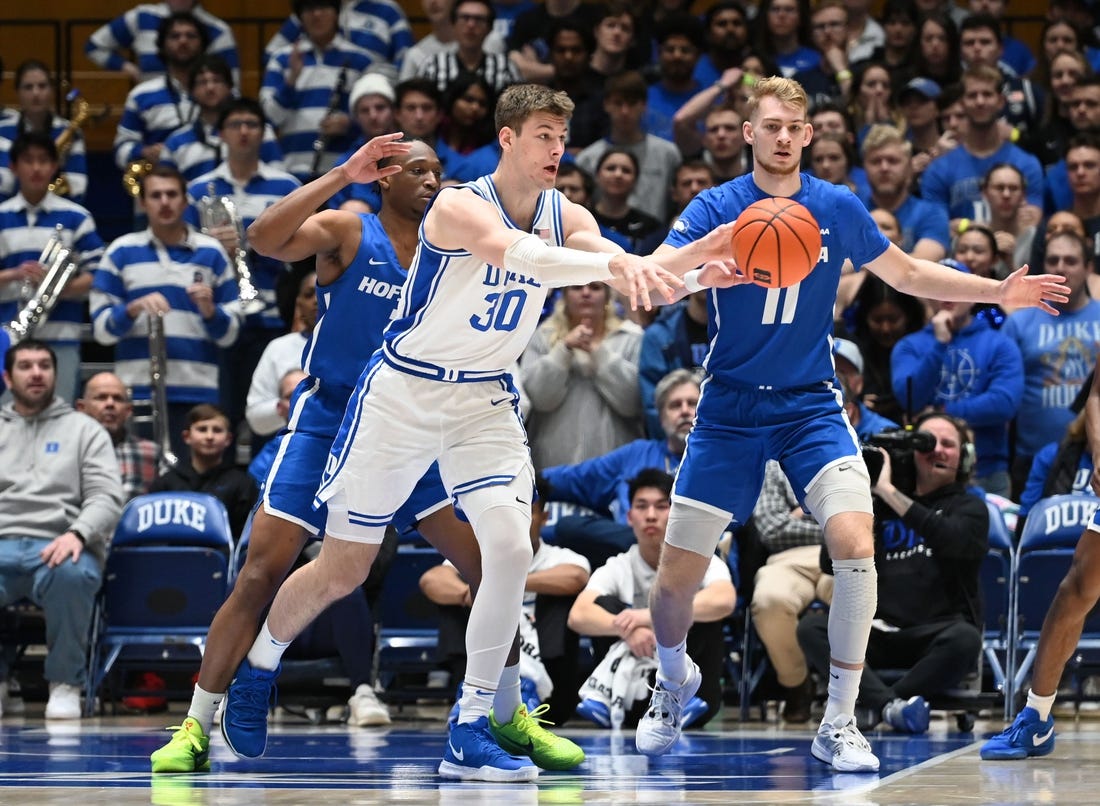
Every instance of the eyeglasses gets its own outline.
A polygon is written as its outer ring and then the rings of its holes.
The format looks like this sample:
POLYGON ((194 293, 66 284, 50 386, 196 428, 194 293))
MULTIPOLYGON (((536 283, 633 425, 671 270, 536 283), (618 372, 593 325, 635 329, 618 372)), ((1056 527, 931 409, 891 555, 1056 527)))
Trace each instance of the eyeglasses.
POLYGON ((481 15, 460 13, 455 15, 455 21, 460 24, 465 23, 481 25, 489 23, 490 19, 487 15, 481 15))

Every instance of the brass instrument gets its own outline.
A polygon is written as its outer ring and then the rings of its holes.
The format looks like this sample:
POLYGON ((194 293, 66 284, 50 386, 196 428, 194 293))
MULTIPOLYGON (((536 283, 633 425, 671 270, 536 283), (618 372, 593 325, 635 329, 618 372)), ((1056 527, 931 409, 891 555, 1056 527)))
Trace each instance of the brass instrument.
POLYGON ((166 383, 167 369, 166 342, 164 332, 164 312, 158 312, 154 315, 149 315, 150 379, 150 400, 154 440, 160 448, 159 472, 163 472, 177 465, 179 460, 171 449, 168 415, 168 405, 166 383))
POLYGON ((39 258, 39 262, 48 268, 42 283, 35 290, 28 281, 24 283, 24 290, 30 289, 30 293, 18 315, 7 327, 14 344, 32 335, 38 326, 48 318, 60 297, 61 292, 78 267, 72 256, 72 249, 64 245, 62 237, 63 226, 58 224, 55 232, 47 243, 39 258))
MULTIPOLYGON (((79 89, 74 89, 66 95, 66 101, 71 105, 72 113, 69 126, 58 135, 55 143, 58 153, 58 162, 60 166, 64 166, 76 136, 90 115, 90 104, 80 93, 79 89)), ((65 173, 61 173, 49 184, 48 191, 60 196, 68 196, 71 190, 65 173)))
POLYGON ((154 167, 152 162, 142 159, 138 159, 130 162, 123 174, 122 183, 125 190, 131 197, 136 199, 141 194, 141 183, 144 178, 154 167))
POLYGON ((239 287, 239 309, 244 316, 261 312, 267 304, 261 299, 252 279, 252 274, 248 263, 243 222, 232 199, 227 196, 217 194, 215 184, 212 180, 207 187, 207 193, 197 204, 202 231, 208 235, 212 229, 219 227, 232 227, 236 230, 237 244, 232 256, 239 287))
MULTIPOLYGON (((346 89, 348 74, 348 62, 345 60, 338 75, 337 81, 330 95, 328 105, 321 122, 342 108, 344 104, 343 96, 346 89)), ((313 154, 311 163, 310 178, 315 179, 320 176, 320 169, 326 151, 328 147, 330 138, 321 132, 319 122, 317 136, 313 143, 312 150, 313 154)))

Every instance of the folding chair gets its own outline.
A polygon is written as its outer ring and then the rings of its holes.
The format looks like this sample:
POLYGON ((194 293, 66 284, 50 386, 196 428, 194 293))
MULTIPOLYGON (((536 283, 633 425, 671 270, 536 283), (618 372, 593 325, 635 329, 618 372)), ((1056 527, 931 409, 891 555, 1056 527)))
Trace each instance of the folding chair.
POLYGON ((130 501, 123 510, 108 556, 97 617, 93 619, 98 634, 92 644, 85 709, 90 715, 98 692, 124 649, 135 646, 194 646, 201 658, 210 622, 227 595, 232 538, 226 510, 218 499, 206 493, 166 492, 140 496, 130 501))
MULTIPOLYGON (((1046 612, 1070 566, 1077 542, 1100 501, 1091 495, 1076 494, 1056 495, 1040 500, 1030 511, 1016 551, 1014 577, 1015 589, 1010 627, 1013 631, 1009 660, 1012 667, 1008 674, 1009 689, 1006 693, 1006 720, 1014 716, 1018 696, 1029 676, 1036 652, 1041 628, 1046 612)), ((1100 618, 1091 613, 1078 644, 1078 649, 1100 649, 1100 618)))
POLYGON ((999 508, 987 501, 990 519, 989 548, 980 570, 980 580, 984 609, 983 640, 983 658, 991 671, 994 688, 1004 696, 1004 713, 1007 720, 1009 709, 1008 682, 1007 677, 1012 649, 1011 629, 1015 590, 1013 579, 1014 550, 1011 537, 999 508))
POLYGON ((412 688, 390 690, 399 675, 427 673, 435 667, 438 638, 438 612, 436 606, 420 592, 419 580, 424 572, 442 562, 442 556, 432 547, 403 542, 398 547, 392 564, 384 577, 377 615, 374 672, 375 683, 386 689, 387 700, 409 700, 424 696, 447 696, 451 691, 412 688))

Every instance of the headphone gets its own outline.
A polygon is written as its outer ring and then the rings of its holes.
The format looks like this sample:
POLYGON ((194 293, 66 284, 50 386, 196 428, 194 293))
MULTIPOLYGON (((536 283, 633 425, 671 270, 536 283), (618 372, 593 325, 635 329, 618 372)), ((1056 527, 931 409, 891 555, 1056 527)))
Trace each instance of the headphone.
POLYGON ((971 437, 970 427, 964 421, 942 412, 933 411, 923 414, 917 418, 913 426, 914 430, 919 430, 922 424, 932 419, 941 419, 950 423, 955 429, 959 437, 959 449, 960 457, 956 472, 955 480, 960 483, 966 481, 975 467, 977 459, 976 449, 971 437))

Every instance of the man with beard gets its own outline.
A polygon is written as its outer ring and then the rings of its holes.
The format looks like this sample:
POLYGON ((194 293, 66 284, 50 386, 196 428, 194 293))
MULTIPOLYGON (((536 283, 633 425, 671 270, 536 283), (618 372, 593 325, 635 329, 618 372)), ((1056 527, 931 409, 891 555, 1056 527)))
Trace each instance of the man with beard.
POLYGON ((921 181, 922 197, 926 200, 947 207, 950 219, 967 217, 972 212, 972 203, 981 200, 980 180, 995 164, 1008 163, 1018 168, 1026 180, 1027 204, 1042 209, 1044 184, 1042 168, 1037 158, 1011 142, 999 123, 1005 101, 1001 88, 1002 77, 997 69, 988 65, 970 65, 962 75, 963 93, 962 103, 968 123, 967 130, 958 147, 932 161, 925 171, 921 181))
POLYGON ((831 351, 832 311, 842 264, 846 258, 909 294, 959 301, 990 301, 1055 310, 1048 301, 1065 302, 1068 289, 1057 275, 1026 276, 1023 268, 999 283, 909 256, 879 232, 865 207, 846 190, 799 172, 803 153, 813 137, 805 91, 795 80, 771 76, 754 84, 744 134, 756 157, 752 173, 699 193, 677 220, 655 258, 736 219, 747 206, 768 197, 790 198, 805 206, 818 222, 822 240, 819 263, 805 279, 790 288, 771 289, 752 285, 751 276, 740 275, 738 286, 711 291, 708 306, 712 343, 705 365, 707 374, 690 439, 677 475, 666 541, 650 602, 660 668, 649 711, 639 724, 636 743, 641 753, 657 757, 669 751, 679 738, 683 708, 700 687, 700 672, 685 650, 685 638, 692 619, 692 600, 721 536, 732 520, 747 521, 759 494, 768 458, 780 461, 802 507, 822 525, 835 572, 834 593, 828 629, 831 655, 828 702, 810 752, 837 772, 875 772, 880 764, 855 724, 854 709, 877 597, 869 474, 842 404, 831 351))
POLYGON ((593 514, 565 516, 555 526, 555 544, 569 548, 587 557, 594 569, 611 557, 628 549, 635 541, 633 532, 626 519, 630 508, 629 483, 642 469, 655 467, 674 475, 683 456, 687 435, 691 429, 700 392, 699 375, 692 369, 680 368, 666 374, 655 386, 656 411, 664 438, 635 440, 604 455, 575 464, 546 468, 542 472, 551 489, 550 499, 581 505, 593 510, 593 514))
POLYGON ((646 115, 642 122, 647 132, 675 143, 673 124, 676 112, 703 88, 692 76, 704 44, 704 33, 698 19, 690 15, 677 14, 663 21, 657 31, 657 42, 658 80, 649 86, 646 115))
MULTIPOLYGON (((118 465, 108 434, 95 420, 78 413, 55 395, 56 360, 52 349, 44 342, 28 339, 6 351, 3 376, 13 398, 0 409, 0 510, 4 526, 0 541, 0 604, 6 605, 26 597, 44 610, 48 647, 43 670, 51 691, 45 713, 46 720, 81 718, 81 688, 85 685, 89 628, 110 538, 120 516, 123 496, 118 465)), ((0 689, 7 698, 7 668, 0 669, 0 689)))
POLYGON ((149 79, 135 86, 128 94, 115 136, 114 147, 116 165, 125 173, 132 162, 143 161, 154 164, 158 162, 166 140, 176 130, 190 123, 194 118, 196 107, 187 92, 192 67, 205 50, 209 40, 206 29, 191 12, 181 11, 166 16, 157 27, 157 52, 166 67, 166 73, 149 79))
POLYGON ((949 243, 948 221, 945 208, 913 196, 910 192, 912 180, 911 155, 912 147, 897 128, 880 123, 872 127, 863 141, 863 162, 871 192, 870 198, 863 200, 868 209, 884 209, 894 214, 901 228, 902 240, 900 244, 902 250, 916 257, 937 261, 946 256, 949 243))

